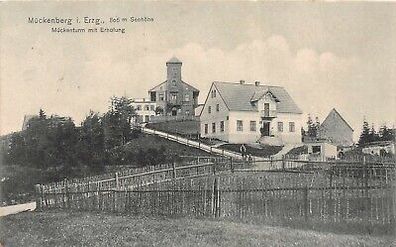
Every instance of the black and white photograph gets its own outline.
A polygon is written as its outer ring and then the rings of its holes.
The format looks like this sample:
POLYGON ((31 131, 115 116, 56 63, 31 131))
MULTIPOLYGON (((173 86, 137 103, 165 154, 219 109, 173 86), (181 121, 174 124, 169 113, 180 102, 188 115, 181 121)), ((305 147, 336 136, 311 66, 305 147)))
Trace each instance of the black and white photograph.
POLYGON ((0 247, 109 246, 305 246, 317 247, 332 246, 396 246, 396 2, 358 1, 192 1, 0 1, 0 247))

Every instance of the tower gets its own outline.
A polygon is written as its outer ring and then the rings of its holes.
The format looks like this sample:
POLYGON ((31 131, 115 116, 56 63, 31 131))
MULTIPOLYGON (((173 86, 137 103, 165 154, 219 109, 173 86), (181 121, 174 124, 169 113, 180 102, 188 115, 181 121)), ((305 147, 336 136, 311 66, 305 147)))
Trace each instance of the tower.
POLYGON ((175 57, 172 58, 166 62, 167 70, 167 80, 168 88, 176 87, 177 85, 181 83, 181 70, 182 62, 175 57))

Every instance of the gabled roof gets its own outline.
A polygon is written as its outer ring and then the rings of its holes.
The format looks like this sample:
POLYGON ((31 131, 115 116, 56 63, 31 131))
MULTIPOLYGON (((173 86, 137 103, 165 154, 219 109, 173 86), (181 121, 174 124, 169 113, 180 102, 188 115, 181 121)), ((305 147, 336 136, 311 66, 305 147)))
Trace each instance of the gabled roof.
MULTIPOLYGON (((154 91, 156 91, 156 89, 167 82, 168 81, 164 81, 150 89, 149 91, 148 89, 149 92, 154 91)), ((199 92, 199 90, 198 89, 183 81, 181 81, 181 83, 188 87, 189 87, 194 91, 199 92)))
POLYGON ((251 102, 254 102, 259 100, 265 96, 266 94, 270 94, 275 100, 276 102, 280 102, 278 98, 268 89, 261 92, 255 92, 252 97, 251 100, 251 102))
POLYGON ((348 127, 353 131, 354 131, 352 127, 349 124, 341 115, 335 108, 333 108, 322 123, 321 126, 326 126, 330 121, 336 119, 334 118, 339 119, 343 122, 344 122, 347 127, 348 127))
POLYGON ((291 97, 283 87, 275 86, 261 85, 257 86, 253 84, 244 84, 228 82, 219 82, 217 81, 213 83, 219 91, 225 103, 228 107, 230 111, 258 111, 251 103, 251 99, 256 95, 261 96, 269 91, 270 91, 273 96, 279 100, 277 104, 277 112, 282 113, 290 113, 301 114, 302 112, 291 97))
POLYGON ((200 92, 199 91, 198 89, 183 81, 182 82, 183 84, 189 87, 194 91, 200 92))
POLYGON ((158 84, 149 90, 148 89, 149 93, 151 91, 155 91, 155 89, 163 84, 164 84, 168 81, 163 81, 165 82, 160 82, 162 83, 158 84))

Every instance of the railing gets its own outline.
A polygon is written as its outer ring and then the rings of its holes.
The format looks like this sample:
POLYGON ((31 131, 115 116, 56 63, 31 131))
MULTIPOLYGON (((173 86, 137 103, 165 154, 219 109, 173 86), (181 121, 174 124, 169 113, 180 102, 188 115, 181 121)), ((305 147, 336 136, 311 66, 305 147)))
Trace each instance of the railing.
POLYGON ((167 139, 173 141, 192 147, 197 148, 212 154, 215 154, 228 157, 231 157, 235 159, 242 159, 242 158, 241 154, 227 150, 219 148, 212 147, 208 145, 201 143, 202 142, 192 140, 175 135, 156 130, 143 127, 141 129, 144 133, 156 135, 167 139))
POLYGON ((277 117, 277 113, 276 110, 263 110, 262 109, 261 114, 260 116, 266 118, 273 118, 277 117))
POLYGON ((159 115, 157 116, 153 116, 150 120, 151 123, 165 122, 172 121, 199 121, 199 117, 195 116, 167 116, 159 115))

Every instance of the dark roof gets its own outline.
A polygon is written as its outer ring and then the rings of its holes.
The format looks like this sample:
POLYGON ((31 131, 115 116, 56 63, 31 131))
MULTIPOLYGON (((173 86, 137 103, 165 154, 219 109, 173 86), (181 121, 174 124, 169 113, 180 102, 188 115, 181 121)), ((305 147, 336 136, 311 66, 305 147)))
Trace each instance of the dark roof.
POLYGON ((256 99, 260 97, 269 91, 275 98, 279 100, 277 107, 277 112, 282 113, 292 113, 301 114, 302 112, 288 93, 283 87, 276 86, 262 85, 257 86, 253 84, 244 84, 228 82, 213 82, 214 85, 218 90, 221 96, 224 100, 230 111, 258 111, 251 103, 251 99, 256 99))
POLYGON ((156 88, 167 82, 168 81, 163 81, 165 82, 162 82, 158 84, 149 90, 148 89, 149 92, 154 90, 156 88))
POLYGON ((171 59, 166 62, 167 63, 181 63, 179 64, 183 63, 177 58, 176 57, 172 57, 171 59))
MULTIPOLYGON (((194 91, 200 92, 199 91, 198 89, 183 81, 181 81, 183 84, 189 87, 194 91)), ((154 91, 155 91, 155 89, 163 84, 164 84, 168 81, 163 81, 165 82, 162 82, 159 84, 155 86, 149 90, 148 90, 149 92, 154 91)))
POLYGON ((352 127, 349 124, 341 115, 335 108, 333 108, 322 123, 321 126, 327 125, 326 124, 329 120, 330 122, 330 118, 334 118, 334 116, 335 116, 342 120, 346 125, 347 126, 353 131, 354 131, 352 127))

